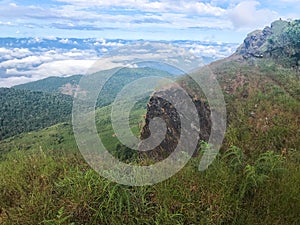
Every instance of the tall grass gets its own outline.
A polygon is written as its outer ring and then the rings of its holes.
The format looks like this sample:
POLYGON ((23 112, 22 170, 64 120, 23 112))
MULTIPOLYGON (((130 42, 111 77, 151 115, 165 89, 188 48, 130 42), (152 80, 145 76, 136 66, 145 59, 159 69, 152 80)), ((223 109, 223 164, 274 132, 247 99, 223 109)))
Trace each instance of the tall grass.
POLYGON ((41 150, 10 153, 0 164, 0 173, 1 181, 0 185, 1 209, 0 220, 2 224, 98 224, 300 224, 299 205, 300 184, 299 153, 295 152, 292 159, 285 158, 273 152, 267 152, 254 159, 244 157, 243 151, 236 147, 231 147, 227 152, 219 156, 210 168, 204 172, 197 171, 200 158, 195 158, 181 171, 173 177, 163 182, 153 186, 137 187, 129 187, 113 183, 101 177, 88 167, 80 157, 74 154, 59 157, 41 150))

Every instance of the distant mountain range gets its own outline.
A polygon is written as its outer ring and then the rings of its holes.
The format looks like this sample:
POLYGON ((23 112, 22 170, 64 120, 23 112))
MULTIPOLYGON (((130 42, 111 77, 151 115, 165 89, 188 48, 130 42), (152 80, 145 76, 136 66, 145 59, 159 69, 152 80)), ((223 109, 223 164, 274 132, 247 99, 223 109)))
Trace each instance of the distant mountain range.
MULTIPOLYGON (((87 39, 69 38, 0 38, 0 48, 5 48, 9 49, 14 48, 25 48, 30 50, 61 49, 69 50, 74 49, 84 50, 91 49, 96 51, 100 55, 116 47, 119 47, 128 44, 140 42, 144 42, 144 40, 134 40, 112 39, 99 39, 91 38, 87 39)), ((237 43, 231 43, 209 42, 200 41, 184 40, 176 40, 172 41, 159 41, 162 43, 168 43, 181 46, 186 47, 200 54, 197 56, 201 56, 215 58, 226 57, 230 52, 235 50, 238 45, 237 43), (215 52, 208 53, 204 48, 215 47, 215 52), (202 53, 199 49, 200 45, 202 49, 202 53)))
POLYGON ((19 85, 13 86, 14 89, 26 90, 53 93, 60 93, 73 96, 74 92, 82 77, 82 75, 73 75, 75 76, 65 77, 51 77, 40 80, 19 85))

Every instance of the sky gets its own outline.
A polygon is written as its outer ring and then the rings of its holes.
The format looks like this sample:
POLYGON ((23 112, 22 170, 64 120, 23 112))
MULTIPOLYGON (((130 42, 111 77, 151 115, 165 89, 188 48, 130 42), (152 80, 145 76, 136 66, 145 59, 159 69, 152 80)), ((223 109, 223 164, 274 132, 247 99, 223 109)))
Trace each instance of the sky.
POLYGON ((254 29, 262 28, 278 18, 291 19, 300 18, 300 0, 270 0, 258 1, 252 0, 248 1, 232 0, 207 0, 201 1, 191 0, 71 0, 0 0, 0 37, 62 37, 93 38, 162 40, 189 40, 214 41, 232 43, 241 43, 247 34, 254 29))

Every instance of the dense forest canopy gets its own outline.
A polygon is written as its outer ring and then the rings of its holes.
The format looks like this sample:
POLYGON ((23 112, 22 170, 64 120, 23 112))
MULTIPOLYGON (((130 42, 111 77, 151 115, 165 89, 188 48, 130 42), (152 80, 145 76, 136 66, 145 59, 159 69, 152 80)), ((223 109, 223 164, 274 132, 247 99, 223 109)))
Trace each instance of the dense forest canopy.
POLYGON ((72 97, 60 94, 52 94, 40 92, 33 92, 25 90, 19 90, 4 88, 0 88, 0 140, 20 133, 40 129, 66 120, 70 118, 72 106, 72 97))

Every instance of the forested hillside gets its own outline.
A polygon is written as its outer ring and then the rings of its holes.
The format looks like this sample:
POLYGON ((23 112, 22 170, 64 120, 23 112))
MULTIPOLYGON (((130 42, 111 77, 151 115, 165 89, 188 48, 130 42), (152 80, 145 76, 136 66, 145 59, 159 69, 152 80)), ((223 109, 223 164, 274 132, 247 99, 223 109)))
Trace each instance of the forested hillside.
POLYGON ((23 90, 19 90, 4 88, 0 88, 0 140, 18 134, 47 127, 60 122, 70 119, 70 117, 72 106, 72 97, 60 94, 51 94, 40 92, 34 92, 23 90))

